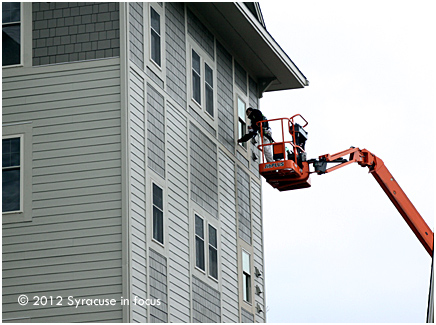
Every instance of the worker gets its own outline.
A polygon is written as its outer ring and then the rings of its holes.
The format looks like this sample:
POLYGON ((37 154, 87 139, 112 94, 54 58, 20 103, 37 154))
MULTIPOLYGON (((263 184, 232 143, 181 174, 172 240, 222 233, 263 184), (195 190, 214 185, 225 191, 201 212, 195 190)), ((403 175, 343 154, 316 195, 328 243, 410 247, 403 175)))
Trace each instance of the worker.
MULTIPOLYGON (((249 132, 242 137, 236 142, 241 143, 246 142, 256 136, 260 130, 260 126, 256 123, 258 122, 267 120, 260 110, 249 107, 246 111, 247 116, 251 123, 251 124, 248 128, 249 132)), ((263 142, 264 145, 269 144, 274 142, 271 130, 267 122, 263 122, 262 125, 264 141, 263 142)), ((267 162, 271 162, 275 160, 273 160, 272 149, 272 145, 268 145, 263 147, 263 149, 267 162)))

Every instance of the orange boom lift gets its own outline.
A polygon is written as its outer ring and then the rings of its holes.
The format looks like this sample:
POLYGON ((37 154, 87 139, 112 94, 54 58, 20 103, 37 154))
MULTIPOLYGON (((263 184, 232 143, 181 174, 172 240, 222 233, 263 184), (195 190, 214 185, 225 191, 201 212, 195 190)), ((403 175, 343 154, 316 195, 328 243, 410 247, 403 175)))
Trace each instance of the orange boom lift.
POLYGON ((309 123, 298 113, 290 118, 282 118, 257 122, 261 124, 268 121, 269 125, 280 122, 281 126, 281 141, 267 144, 263 144, 263 130, 261 126, 261 144, 257 147, 263 152, 269 150, 268 146, 272 146, 274 162, 265 162, 265 157, 262 153, 262 161, 259 165, 259 172, 271 186, 281 191, 300 189, 310 187, 310 174, 315 172, 319 175, 331 172, 355 162, 363 167, 367 167, 404 219, 429 254, 433 257, 433 250, 434 234, 384 164, 382 160, 367 150, 354 147, 332 155, 328 154, 320 156, 316 159, 307 160, 305 149, 305 143, 307 139, 307 133, 304 128, 309 123), (309 164, 313 164, 314 172, 309 171, 309 164), (334 167, 327 168, 328 163, 336 163, 334 167), (298 118, 301 124, 294 122, 298 118), (348 160, 342 157, 349 155, 348 160))

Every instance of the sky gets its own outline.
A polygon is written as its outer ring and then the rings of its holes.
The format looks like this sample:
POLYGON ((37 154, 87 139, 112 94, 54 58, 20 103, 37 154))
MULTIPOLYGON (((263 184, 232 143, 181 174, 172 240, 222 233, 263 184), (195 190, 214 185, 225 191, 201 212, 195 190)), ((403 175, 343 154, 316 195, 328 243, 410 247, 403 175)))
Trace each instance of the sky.
MULTIPOLYGON (((307 88, 265 93, 259 106, 269 119, 302 114, 309 123, 306 129, 309 135, 306 147, 308 158, 341 151, 353 146, 367 149, 383 160, 385 164, 432 230, 434 229, 435 175, 434 167, 435 155, 436 66, 434 1, 298 1, 261 1, 260 5, 267 30, 311 83, 307 88)), ((425 322, 431 266, 430 257, 368 170, 355 164, 321 176, 312 174, 312 188, 280 193, 263 181, 263 214, 267 322, 365 322, 425 322)))

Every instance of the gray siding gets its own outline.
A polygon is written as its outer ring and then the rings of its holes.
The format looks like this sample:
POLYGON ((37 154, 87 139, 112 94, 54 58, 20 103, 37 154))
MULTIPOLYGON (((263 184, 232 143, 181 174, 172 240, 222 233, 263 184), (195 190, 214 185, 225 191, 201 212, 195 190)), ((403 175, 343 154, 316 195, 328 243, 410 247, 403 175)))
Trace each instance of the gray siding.
POLYGON ((238 209, 238 227, 239 237, 245 241, 249 244, 251 244, 251 226, 250 203, 250 180, 249 176, 243 169, 238 166, 237 169, 237 187, 238 209))
POLYGON ((254 315, 251 313, 247 311, 243 308, 241 308, 241 319, 242 323, 254 323, 254 315))
POLYGON ((257 85, 255 81, 250 77, 249 78, 249 106, 254 108, 258 109, 258 102, 257 89, 257 85))
POLYGON ((72 308, 65 306, 42 307, 29 304, 24 308, 17 304, 18 294, 26 294, 30 297, 46 295, 66 297, 70 295, 82 298, 113 298, 119 300, 122 293, 121 230, 121 169, 120 126, 120 71, 118 59, 89 62, 60 67, 40 67, 37 72, 30 69, 24 70, 28 75, 8 77, 3 76, 3 123, 31 121, 33 128, 32 222, 4 224, 2 260, 3 276, 3 318, 30 317, 33 321, 42 322, 109 321, 122 322, 121 306, 72 308))
POLYGON ((188 33, 201 47, 210 57, 213 61, 215 56, 214 53, 214 36, 194 14, 187 8, 187 13, 188 33))
POLYGON ((33 43, 33 65, 39 65, 104 58, 120 56, 119 25, 119 4, 115 2, 90 3, 80 2, 41 2, 32 4, 33 31, 32 35, 33 43))
POLYGON ((167 92, 172 99, 181 105, 186 110, 186 73, 185 26, 184 3, 171 3, 169 2, 165 4, 166 20, 165 19, 166 42, 166 74, 167 92))
POLYGON ((148 166, 163 178, 165 178, 165 132, 164 101, 164 97, 149 84, 147 84, 147 129, 148 151, 148 166))
MULTIPOLYGON (((130 201, 131 243, 132 250, 131 255, 132 262, 131 269, 131 283, 132 297, 136 296, 142 299, 147 299, 147 278, 145 266, 146 262, 146 206, 145 189, 146 185, 145 176, 145 126, 144 122, 145 116, 144 80, 132 70, 130 72, 129 95, 130 161, 130 201)), ((146 315, 146 307, 138 304, 132 304, 131 307, 133 321, 145 322, 147 320, 146 315)))
POLYGON ((205 283, 194 276, 192 277, 193 293, 193 322, 210 323, 217 323, 221 322, 220 292, 214 289, 205 283))
MULTIPOLYGON (((253 239, 253 262, 254 266, 258 268, 263 274, 263 267, 264 263, 263 258, 263 227, 262 223, 261 196, 261 185, 252 179, 251 184, 252 208, 253 239)), ((264 297, 265 297, 264 293, 259 294, 261 295, 254 294, 255 299, 255 305, 259 304, 259 305, 264 312, 260 313, 256 313, 256 322, 265 322, 265 311, 266 309, 264 297)), ((254 286, 258 285, 263 292, 265 291, 264 288, 265 284, 264 281, 264 277, 259 277, 253 276, 254 280, 254 286)))
POLYGON ((150 299, 155 300, 160 299, 160 305, 156 304, 150 307, 150 322, 155 323, 168 323, 168 305, 167 282, 167 261, 165 257, 151 249, 149 251, 149 256, 150 262, 149 266, 150 270, 150 299))
POLYGON ((239 322, 238 276, 237 255, 237 236, 236 213, 235 182, 235 163, 220 149, 219 154, 220 210, 221 232, 221 250, 222 290, 222 296, 223 322, 239 322))
POLYGON ((171 306, 169 322, 190 322, 190 280, 189 276, 190 264, 189 226, 188 179, 188 169, 187 118, 177 109, 168 103, 167 116, 167 142, 168 164, 168 207, 169 247, 169 286, 171 306))
POLYGON ((207 211, 216 218, 218 218, 218 197, 217 174, 217 146, 201 131, 192 123, 190 125, 190 131, 191 167, 191 199, 207 211))
POLYGON ((129 54, 130 60, 143 70, 144 68, 144 53, 143 49, 144 45, 143 41, 144 37, 143 32, 143 2, 129 2, 129 36, 130 48, 129 54))
POLYGON ((197 121, 213 138, 216 138, 216 132, 215 128, 208 123, 197 111, 197 110, 193 108, 189 105, 189 113, 193 119, 197 121))
POLYGON ((235 73, 235 83, 242 92, 246 95, 247 95, 247 74, 243 67, 235 60, 234 59, 235 73))
POLYGON ((229 151, 233 153, 235 144, 234 133, 234 119, 233 80, 232 57, 218 41, 217 43, 217 96, 218 116, 219 140, 221 144, 225 146, 229 151))

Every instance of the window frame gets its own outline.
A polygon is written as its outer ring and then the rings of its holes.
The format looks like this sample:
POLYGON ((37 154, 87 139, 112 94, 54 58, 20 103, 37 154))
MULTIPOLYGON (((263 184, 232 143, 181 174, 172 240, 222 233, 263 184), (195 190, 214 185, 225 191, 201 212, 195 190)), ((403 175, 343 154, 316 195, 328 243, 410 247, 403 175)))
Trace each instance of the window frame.
POLYGON ((217 227, 215 227, 209 223, 208 224, 207 230, 208 238, 208 276, 218 281, 218 232, 216 228, 217 227), (215 250, 216 264, 215 262, 216 268, 216 277, 214 277, 211 273, 211 249, 215 250), (214 247, 212 243, 211 245, 210 237, 211 238, 210 232, 210 228, 213 228, 215 231, 215 240, 216 242, 214 247))
POLYGON ((220 282, 219 281, 220 276, 219 259, 219 236, 218 227, 211 222, 201 213, 195 211, 193 212, 194 218, 193 226, 194 228, 193 235, 194 247, 194 251, 193 256, 194 262, 193 264, 195 269, 208 278, 212 280, 216 283, 220 282), (202 220, 203 230, 203 238, 199 237, 203 243, 203 250, 204 270, 197 266, 197 242, 196 223, 197 217, 202 220), (211 245, 210 244, 210 238, 209 227, 213 228, 216 233, 216 247, 212 246, 216 253, 216 273, 217 277, 211 276, 210 267, 210 254, 209 250, 211 245))
MULTIPOLYGON (((238 92, 236 95, 236 106, 237 128, 236 133, 237 131, 237 139, 239 139, 243 136, 248 133, 247 130, 247 115, 246 117, 247 102, 238 92), (244 111, 243 113, 244 117, 244 121, 239 114, 239 101, 241 101, 244 105, 244 111), (242 130, 240 128, 241 123, 243 123, 242 130)), ((238 144, 238 147, 242 148, 246 151, 248 151, 247 140, 247 142, 241 143, 238 144)))
POLYGON ((161 10, 150 4, 149 9, 148 15, 149 21, 148 31, 149 41, 149 53, 150 61, 160 70, 162 70, 163 54, 163 50, 162 52, 163 47, 162 45, 163 41, 162 32, 163 31, 162 24, 162 14, 161 10), (158 35, 159 39, 159 55, 160 63, 156 62, 153 58, 152 46, 153 42, 153 32, 154 32, 158 35), (160 32, 159 33, 153 28, 151 14, 152 16, 152 11, 157 12, 155 13, 159 15, 159 28, 160 32))
POLYGON ((244 249, 242 249, 241 257, 242 283, 242 299, 245 303, 252 304, 253 298, 252 291, 253 293, 252 286, 252 277, 252 267, 251 254, 244 249), (244 262, 244 255, 245 253, 248 257, 249 266, 249 273, 245 271, 244 262), (247 296, 248 300, 245 299, 245 294, 247 294, 247 296))
POLYGON ((20 138, 20 211, 14 211, 2 212, 2 224, 32 221, 32 145, 33 141, 32 136, 32 126, 31 122, 24 122, 20 123, 3 124, 2 129, 2 139, 20 138))
POLYGON ((217 123, 217 74, 216 62, 202 49, 193 41, 188 40, 189 46, 186 48, 189 52, 189 65, 187 68, 189 78, 188 81, 190 106, 195 107, 202 111, 205 116, 214 124, 217 123), (193 51, 200 57, 200 71, 199 75, 200 79, 200 103, 194 97, 194 79, 193 74, 194 70, 193 63, 193 51), (207 108, 207 88, 209 85, 211 89, 212 99, 212 115, 207 108), (210 85, 206 80, 206 65, 211 70, 212 76, 212 84, 210 85))
MULTIPOLYGON (((1 141, 9 139, 17 139, 17 137, 20 141, 20 161, 18 167, 20 172, 19 175, 20 191, 20 195, 19 200, 20 198, 19 208, 18 210, 6 211, 1 210, 3 215, 14 214, 18 214, 23 213, 24 197, 23 198, 24 187, 23 189, 24 183, 24 175, 23 156, 24 152, 23 147, 24 143, 23 138, 24 138, 23 134, 16 134, 18 135, 13 135, 3 136, 1 141)), ((4 170, 9 170, 18 168, 16 167, 18 166, 5 167, 4 168, 2 164, 2 174, 4 170)))
POLYGON ((152 241, 162 247, 165 247, 165 201, 164 188, 156 182, 152 181, 151 182, 151 217, 152 215, 151 222, 151 237, 152 241), (161 211, 162 213, 162 241, 164 242, 160 242, 157 238, 154 237, 154 228, 155 224, 154 215, 154 209, 155 207, 161 211), (155 205, 154 200, 154 186, 158 187, 162 192, 162 209, 155 205))
MULTIPOLYGON (((2 68, 7 68, 22 67, 24 64, 24 36, 24 30, 23 26, 24 26, 23 22, 24 18, 24 7, 23 2, 20 2, 20 19, 19 23, 20 27, 20 63, 16 64, 8 65, 3 65, 3 62, 2 64, 2 68)), ((10 25, 17 24, 17 22, 9 23, 3 23, 2 21, 2 30, 5 25, 10 25)), ((3 2, 2 5, 3 7, 3 2)))

